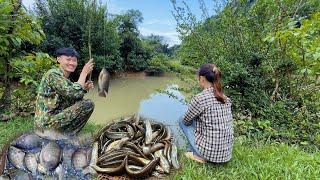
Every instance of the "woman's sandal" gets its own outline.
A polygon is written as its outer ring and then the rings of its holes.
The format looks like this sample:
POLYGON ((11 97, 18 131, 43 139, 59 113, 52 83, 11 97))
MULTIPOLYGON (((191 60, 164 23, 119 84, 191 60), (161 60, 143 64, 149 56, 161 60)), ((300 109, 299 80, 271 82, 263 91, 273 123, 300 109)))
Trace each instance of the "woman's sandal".
POLYGON ((200 163, 206 163, 207 161, 201 157, 200 157, 196 155, 192 152, 186 152, 185 155, 187 158, 191 159, 200 163))

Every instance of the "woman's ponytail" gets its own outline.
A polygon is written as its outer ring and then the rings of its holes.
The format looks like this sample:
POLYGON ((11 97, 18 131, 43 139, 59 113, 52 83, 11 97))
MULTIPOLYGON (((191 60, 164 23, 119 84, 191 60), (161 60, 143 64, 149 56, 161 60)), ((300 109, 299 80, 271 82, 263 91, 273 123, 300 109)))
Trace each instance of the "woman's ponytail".
POLYGON ((226 97, 223 92, 222 90, 221 79, 221 71, 213 64, 205 64, 201 66, 198 73, 199 76, 204 76, 209 82, 213 83, 214 93, 214 95, 219 102, 224 103, 226 102, 226 97))
POLYGON ((213 69, 214 77, 215 77, 213 82, 214 94, 217 100, 223 103, 227 102, 226 101, 226 97, 223 92, 222 90, 221 79, 221 72, 215 65, 213 69))

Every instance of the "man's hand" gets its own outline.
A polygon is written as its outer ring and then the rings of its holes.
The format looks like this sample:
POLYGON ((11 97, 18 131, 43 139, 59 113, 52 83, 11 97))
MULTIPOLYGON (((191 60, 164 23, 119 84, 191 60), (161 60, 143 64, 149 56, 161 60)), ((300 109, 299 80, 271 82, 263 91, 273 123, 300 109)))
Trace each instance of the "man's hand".
MULTIPOLYGON (((87 75, 92 71, 94 66, 93 59, 90 59, 84 66, 81 73, 80 74, 79 78, 77 82, 85 89, 88 90, 85 88, 89 87, 85 84, 87 83, 86 80, 87 75)), ((93 88, 93 85, 92 86, 93 88)))
POLYGON ((86 76, 92 71, 94 66, 93 59, 90 59, 84 66, 81 73, 82 73, 86 76))
POLYGON ((85 81, 84 88, 87 92, 88 91, 93 88, 93 82, 91 81, 87 81, 86 83, 85 81))

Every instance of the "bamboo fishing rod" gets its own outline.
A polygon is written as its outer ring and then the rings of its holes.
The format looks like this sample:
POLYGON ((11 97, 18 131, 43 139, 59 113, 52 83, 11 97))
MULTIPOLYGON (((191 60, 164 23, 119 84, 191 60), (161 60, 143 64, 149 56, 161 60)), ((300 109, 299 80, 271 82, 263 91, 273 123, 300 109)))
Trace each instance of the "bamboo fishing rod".
MULTIPOLYGON (((89 25, 88 36, 88 44, 89 56, 89 60, 92 59, 91 43, 91 34, 92 18, 92 11, 89 11, 90 15, 89 16, 89 23, 88 27, 89 25)), ((96 5, 96 0, 94 0, 92 5, 91 10, 94 9, 95 11, 96 5)), ((92 81, 92 70, 89 75, 89 81, 92 81)))

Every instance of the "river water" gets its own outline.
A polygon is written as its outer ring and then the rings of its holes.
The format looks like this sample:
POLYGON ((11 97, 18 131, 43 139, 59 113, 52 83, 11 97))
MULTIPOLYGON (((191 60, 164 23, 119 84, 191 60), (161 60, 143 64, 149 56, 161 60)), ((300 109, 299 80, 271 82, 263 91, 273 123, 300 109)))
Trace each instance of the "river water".
POLYGON ((182 103, 184 95, 175 89, 183 83, 176 77, 171 75, 160 77, 152 77, 148 76, 144 77, 129 77, 115 78, 110 81, 109 93, 106 98, 98 96, 97 81, 95 81, 94 89, 90 90, 86 95, 85 98, 92 99, 95 104, 95 108, 89 120, 91 122, 104 125, 113 120, 119 119, 121 117, 139 113, 141 116, 153 119, 155 121, 161 122, 167 126, 169 126, 174 133, 178 144, 182 144, 177 135, 181 133, 177 124, 179 117, 185 113, 187 106, 182 103), (165 90, 177 97, 177 99, 171 98, 168 94, 159 92, 159 90, 165 90))

